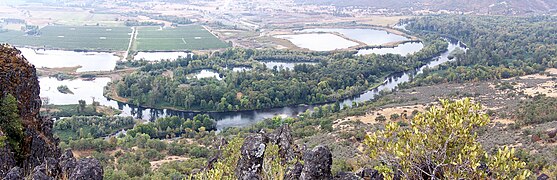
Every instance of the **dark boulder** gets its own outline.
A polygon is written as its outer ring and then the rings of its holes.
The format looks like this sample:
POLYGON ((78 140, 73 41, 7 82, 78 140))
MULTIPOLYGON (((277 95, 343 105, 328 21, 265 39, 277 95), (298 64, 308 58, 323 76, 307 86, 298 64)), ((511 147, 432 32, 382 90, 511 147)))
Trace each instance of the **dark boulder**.
POLYGON ((383 177, 377 170, 368 168, 360 168, 356 173, 357 176, 362 178, 366 180, 382 180, 383 178, 383 177))
POLYGON ((299 179, 306 180, 319 180, 332 179, 331 171, 332 161, 332 155, 329 149, 325 146, 319 145, 312 150, 307 152, 303 155, 304 165, 302 172, 299 179))
POLYGON ((548 180, 551 178, 549 176, 545 174, 542 174, 538 176, 537 179, 538 180, 548 180))
POLYGON ((76 180, 102 180, 103 178, 103 170, 98 160, 91 158, 84 158, 84 159, 77 160, 76 165, 71 174, 69 179, 76 180))
POLYGON ((303 167, 303 166, 300 162, 296 162, 293 166, 287 168, 286 173, 284 179, 287 180, 298 180, 301 174, 303 167))
POLYGON ((550 130, 546 132, 549 138, 553 138, 557 136, 557 127, 556 129, 550 130))
MULTIPOLYGON (((10 149, 11 149, 7 141, 3 141, 5 142, 0 142, 0 144, 4 144, 3 147, 0 147, 0 177, 3 177, 9 172, 16 166, 16 161, 14 155, 11 151, 10 149)), ((0 131, 0 136, 3 136, 3 134, 1 130, 0 131)))
POLYGON ((59 160, 60 174, 60 178, 68 178, 75 167, 76 161, 71 150, 66 150, 61 156, 59 160))
POLYGON ((274 144, 278 145, 279 149, 279 154, 283 161, 282 164, 284 164, 289 161, 293 160, 296 156, 294 146, 294 142, 293 138, 291 134, 291 130, 288 124, 284 124, 273 132, 273 133, 269 135, 269 141, 274 144))
POLYGON ((22 171, 21 168, 17 167, 13 167, 15 168, 10 169, 10 171, 4 176, 2 180, 18 180, 23 179, 22 175, 22 171))
POLYGON ((363 179, 359 177, 354 174, 355 173, 349 172, 340 172, 332 179, 337 180, 360 180, 363 179))
POLYGON ((240 179, 244 180, 261 179, 261 173, 263 165, 264 154, 268 140, 265 136, 258 134, 254 134, 256 135, 251 135, 246 138, 240 150, 241 156, 236 167, 235 172, 236 176, 240 179))

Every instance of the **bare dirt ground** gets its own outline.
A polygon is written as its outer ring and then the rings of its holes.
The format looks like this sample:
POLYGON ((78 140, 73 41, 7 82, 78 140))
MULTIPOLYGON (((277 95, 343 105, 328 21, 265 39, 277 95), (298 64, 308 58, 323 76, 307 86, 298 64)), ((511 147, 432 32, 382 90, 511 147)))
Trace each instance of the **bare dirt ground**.
POLYGON ((190 158, 178 156, 168 156, 163 159, 164 160, 152 161, 150 162, 152 171, 153 170, 158 169, 162 164, 175 161, 184 161, 190 159, 190 158))

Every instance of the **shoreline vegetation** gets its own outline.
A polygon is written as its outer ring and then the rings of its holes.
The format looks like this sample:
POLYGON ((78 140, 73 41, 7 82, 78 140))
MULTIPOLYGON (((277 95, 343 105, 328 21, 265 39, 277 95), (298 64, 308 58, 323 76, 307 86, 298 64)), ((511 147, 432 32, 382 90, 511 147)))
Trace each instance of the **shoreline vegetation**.
MULTIPOLYGON (((242 94, 246 91, 237 90, 232 97, 221 94, 222 98, 216 103, 217 101, 201 103, 190 102, 184 106, 184 104, 177 103, 178 105, 161 104, 147 102, 145 98, 147 94, 135 94, 143 97, 138 98, 130 96, 131 90, 123 87, 129 87, 141 79, 164 78, 159 81, 176 81, 176 79, 164 77, 161 73, 155 73, 155 75, 146 75, 147 72, 174 72, 179 69, 178 74, 183 74, 187 72, 194 72, 202 69, 206 69, 207 65, 203 65, 199 60, 208 64, 212 64, 213 69, 226 77, 235 77, 249 75, 251 74, 244 72, 237 73, 224 70, 219 66, 228 66, 223 64, 221 58, 226 59, 217 53, 217 57, 196 57, 200 59, 180 59, 174 62, 165 62, 145 65, 141 67, 139 72, 130 74, 118 81, 114 81, 105 87, 104 95, 108 98, 123 103, 132 104, 143 108, 166 109, 183 112, 202 113, 231 112, 237 112, 266 109, 278 108, 291 106, 318 105, 330 104, 357 96, 369 90, 371 90, 383 84, 386 77, 390 75, 416 68, 425 64, 425 59, 429 59, 442 53, 447 51, 447 42, 440 40, 430 41, 422 51, 427 51, 408 57, 390 55, 378 56, 380 55, 368 56, 377 61, 389 61, 389 59, 405 59, 406 66, 399 66, 389 71, 382 71, 379 76, 372 76, 360 85, 351 88, 352 91, 342 94, 334 92, 342 89, 328 89, 329 95, 325 94, 320 95, 321 99, 314 99, 318 93, 310 93, 312 98, 308 99, 300 99, 286 103, 273 103, 262 106, 250 106, 245 104, 252 102, 259 102, 259 99, 253 100, 246 99, 242 94), (147 76, 133 81, 128 78, 138 78, 135 76, 147 76), (157 71, 155 66, 165 66, 157 71), (193 67, 191 63, 196 62, 198 67, 193 67), (235 104, 234 101, 240 101, 235 104)), ((301 53, 302 52, 278 51, 254 51, 249 54, 275 54, 271 55, 247 56, 242 58, 265 59, 283 59, 280 61, 296 63, 301 56, 291 54, 301 53)), ((281 76, 275 73, 289 73, 292 78, 296 78, 296 73, 302 73, 303 70, 315 71, 320 68, 316 68, 311 65, 295 65, 294 70, 288 71, 257 67, 260 61, 252 62, 248 60, 247 63, 252 63, 252 67, 261 74, 276 74, 272 77, 281 76)), ((185 79, 177 82, 181 85, 171 85, 182 91, 192 91, 187 89, 200 84, 211 85, 213 82, 217 87, 230 82, 228 80, 216 81, 212 79, 202 79, 198 80, 190 79, 185 79)), ((345 53, 314 52, 309 55, 304 55, 301 62, 307 62, 309 58, 313 61, 320 62, 315 66, 320 66, 324 63, 327 64, 331 56, 342 56, 345 58, 359 58, 345 53)), ((230 56, 234 56, 247 49, 230 49, 224 53, 230 56)), ((313 84, 315 88, 322 88, 333 80, 329 79, 324 84, 321 80, 313 84)), ((229 60, 225 63, 241 64, 245 64, 246 60, 239 59, 237 60, 229 60)), ((169 89, 168 85, 155 88, 169 89)), ((259 78, 270 78, 263 76, 259 76, 259 78)), ((233 81, 242 81, 240 78, 233 81)), ((378 69, 386 67, 375 67, 378 69)), ((151 84, 148 81, 143 83, 151 84)), ((338 66, 337 70, 343 66, 338 66)), ((355 74, 349 76, 359 76, 355 74)), ((275 97, 275 102, 279 102, 275 97)), ((238 84, 234 85, 238 88, 238 84)))

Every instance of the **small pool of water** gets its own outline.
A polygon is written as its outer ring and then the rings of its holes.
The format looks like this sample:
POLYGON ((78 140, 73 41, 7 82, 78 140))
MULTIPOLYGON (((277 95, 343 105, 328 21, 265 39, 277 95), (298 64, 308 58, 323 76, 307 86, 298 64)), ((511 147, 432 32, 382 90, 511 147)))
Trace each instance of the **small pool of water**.
POLYGON ((219 73, 213 70, 209 69, 204 69, 199 72, 193 74, 193 77, 198 79, 209 78, 216 78, 218 80, 222 80, 222 78, 218 75, 220 75, 219 73))
POLYGON ((98 71, 109 71, 115 69, 116 63, 120 58, 114 54, 101 52, 76 52, 72 51, 52 50, 36 50, 28 48, 18 48, 22 53, 23 56, 32 64, 39 68, 43 67, 52 68, 70 67, 83 66, 77 70, 77 72, 98 71))
POLYGON ((357 54, 358 55, 378 54, 380 55, 389 54, 398 54, 404 56, 409 55, 407 54, 412 54, 419 51, 424 47, 423 43, 419 42, 414 42, 412 43, 407 43, 401 44, 393 48, 381 48, 363 49, 359 50, 357 54))
POLYGON ((275 67, 276 65, 277 69, 286 69, 293 70, 295 66, 301 64, 315 65, 318 63, 308 62, 287 62, 269 61, 264 61, 260 63, 263 63, 267 68, 271 69, 275 67))
POLYGON ((253 69, 249 67, 235 67, 231 69, 233 70, 231 71, 235 72, 250 71, 253 69))
POLYGON ((55 78, 47 77, 39 77, 40 91, 40 96, 43 98, 48 97, 50 104, 64 105, 71 104, 78 104, 78 100, 85 100, 89 105, 92 101, 92 98, 95 98, 95 101, 99 102, 104 105, 109 104, 109 102, 103 95, 103 90, 107 83, 111 81, 110 78, 97 78, 91 81, 85 81, 81 79, 70 80, 66 80, 60 81, 55 78), (62 85, 66 85, 74 94, 64 94, 58 91, 57 87, 62 85))
POLYGON ((279 35, 274 37, 288 40, 295 45, 301 48, 304 48, 315 51, 330 51, 339 49, 343 49, 358 45, 358 43, 354 42, 333 34, 327 33, 314 33, 310 34, 303 34, 283 35, 279 35))
POLYGON ((342 29, 330 28, 332 29, 326 28, 317 28, 315 29, 305 29, 299 32, 334 32, 342 34, 348 38, 366 43, 368 45, 380 45, 388 43, 409 40, 406 37, 388 32, 383 30, 369 29, 342 29))

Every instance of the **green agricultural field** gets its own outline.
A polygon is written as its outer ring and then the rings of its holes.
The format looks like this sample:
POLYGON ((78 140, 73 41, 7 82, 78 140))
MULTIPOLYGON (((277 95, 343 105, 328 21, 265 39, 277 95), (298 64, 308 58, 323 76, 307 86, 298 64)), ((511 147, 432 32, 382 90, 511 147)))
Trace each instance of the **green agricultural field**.
POLYGON ((171 28, 149 27, 139 27, 135 46, 137 51, 173 51, 196 50, 215 49, 228 47, 228 45, 216 37, 201 26, 195 25, 186 26, 171 28))
POLYGON ((8 43, 16 45, 25 46, 43 47, 53 49, 80 50, 120 51, 125 51, 128 46, 130 37, 132 30, 128 27, 108 27, 86 26, 47 26, 39 30, 41 35, 35 36, 29 36, 20 31, 11 31, 0 33, 0 43, 8 43))

